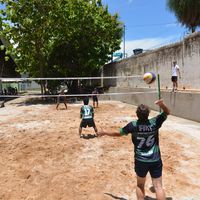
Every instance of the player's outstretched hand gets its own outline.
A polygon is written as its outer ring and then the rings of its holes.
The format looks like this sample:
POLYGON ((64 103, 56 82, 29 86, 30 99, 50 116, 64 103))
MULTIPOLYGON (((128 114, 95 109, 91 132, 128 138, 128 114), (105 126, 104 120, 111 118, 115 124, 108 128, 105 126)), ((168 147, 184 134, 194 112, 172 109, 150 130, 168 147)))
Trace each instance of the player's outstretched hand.
POLYGON ((161 106, 163 103, 163 99, 158 99, 160 100, 155 101, 155 104, 159 106, 161 106))
POLYGON ((165 104, 163 100, 164 99, 160 99, 154 102, 156 103, 154 104, 158 105, 168 116, 170 114, 170 110, 169 109, 165 104))

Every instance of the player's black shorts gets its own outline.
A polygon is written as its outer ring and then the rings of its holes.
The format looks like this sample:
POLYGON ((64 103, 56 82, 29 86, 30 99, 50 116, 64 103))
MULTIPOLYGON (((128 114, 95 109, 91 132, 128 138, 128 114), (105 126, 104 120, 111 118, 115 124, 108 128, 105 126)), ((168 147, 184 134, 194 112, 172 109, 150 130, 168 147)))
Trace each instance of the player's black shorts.
POLYGON ((58 96, 57 101, 57 103, 65 103, 66 101, 66 97, 62 96, 60 96, 62 97, 58 96))
POLYGON ((80 127, 82 127, 86 128, 87 126, 90 127, 95 127, 95 124, 93 118, 91 119, 82 119, 81 124, 80 122, 80 127))
POLYGON ((178 79, 178 77, 176 76, 172 76, 171 78, 172 82, 176 82, 178 79))
POLYGON ((155 162, 145 162, 139 161, 135 159, 135 171, 137 175, 137 176, 142 177, 146 177, 147 173, 149 172, 152 178, 158 178, 162 176, 162 170, 163 166, 162 161, 161 159, 155 162))
POLYGON ((93 100, 94 102, 98 102, 98 100, 97 96, 93 96, 93 100))

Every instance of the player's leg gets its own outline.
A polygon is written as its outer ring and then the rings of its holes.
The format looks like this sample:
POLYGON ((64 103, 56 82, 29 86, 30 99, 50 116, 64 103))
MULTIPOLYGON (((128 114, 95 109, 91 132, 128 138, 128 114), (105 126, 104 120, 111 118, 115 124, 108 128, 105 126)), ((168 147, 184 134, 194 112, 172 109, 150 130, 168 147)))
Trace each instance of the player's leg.
POLYGON ((98 99, 97 97, 96 104, 98 108, 98 99))
POLYGON ((156 195, 156 199, 159 200, 166 200, 165 193, 165 192, 162 185, 162 176, 158 178, 152 178, 153 187, 154 187, 156 195))
POLYGON ((145 185, 146 177, 141 177, 137 176, 137 181, 136 192, 137 200, 144 200, 145 196, 145 187, 144 189, 145 185))
POLYGON ((93 126, 94 130, 97 136, 98 131, 97 127, 95 126, 97 125, 93 126))
POLYGON ((173 86, 172 90, 174 93, 175 87, 175 85, 174 76, 172 76, 171 79, 173 86))
POLYGON ((141 161, 138 161, 136 158, 135 160, 135 170, 137 177, 137 178, 136 195, 138 200, 144 200, 145 196, 145 186, 146 176, 148 172, 149 168, 149 164, 141 161))
POLYGON ((64 98, 64 103, 67 110, 67 101, 65 96, 64 98))
POLYGON ((83 120, 82 119, 79 127, 79 135, 81 139, 83 137, 82 132, 82 127, 86 126, 85 125, 83 120))
POLYGON ((178 79, 177 78, 179 77, 175 76, 174 79, 174 90, 176 91, 178 87, 178 82, 177 81, 178 79))
POLYGON ((175 90, 179 89, 178 88, 178 82, 176 78, 175 85, 175 90))
POLYGON ((79 130, 79 137, 81 135, 82 131, 82 127, 80 125, 79 130))
POLYGON ((93 108, 95 108, 95 102, 93 98, 93 108))
POLYGON ((60 103, 57 103, 56 108, 58 111, 59 104, 60 103))
POLYGON ((57 97, 57 103, 56 107, 57 111, 60 103, 60 99, 61 98, 57 97))
POLYGON ((86 124, 90 127, 94 127, 93 128, 97 136, 98 130, 95 123, 93 118, 89 120, 88 119, 88 124, 86 124))
POLYGON ((154 163, 153 162, 150 168, 150 173, 152 178, 152 182, 156 195, 157 200, 165 200, 166 198, 165 199, 165 194, 162 184, 162 171, 163 167, 162 160, 160 160, 158 161, 154 163))

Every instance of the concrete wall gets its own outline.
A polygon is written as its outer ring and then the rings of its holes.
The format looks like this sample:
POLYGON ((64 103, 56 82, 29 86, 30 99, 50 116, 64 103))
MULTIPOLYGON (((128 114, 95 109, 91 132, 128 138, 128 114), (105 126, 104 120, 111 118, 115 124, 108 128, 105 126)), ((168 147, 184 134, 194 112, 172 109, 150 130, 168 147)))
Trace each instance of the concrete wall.
MULTIPOLYGON (((160 78, 161 88, 172 88, 171 77, 171 70, 172 62, 176 60, 180 68, 181 73, 182 77, 179 81, 179 88, 194 89, 200 89, 200 32, 192 34, 184 39, 183 41, 167 46, 151 51, 143 53, 139 55, 130 57, 121 61, 112 63, 104 66, 102 70, 103 76, 124 76, 139 75, 143 76, 144 73, 150 71, 160 74, 160 78)), ((120 87, 149 87, 143 83, 142 78, 136 78, 134 79, 128 79, 126 80, 118 79, 115 81, 105 81, 104 85, 110 85, 120 87)), ((152 87, 156 87, 156 84, 149 86, 152 87)))
MULTIPOLYGON (((171 115, 195 121, 200 122, 200 114, 199 110, 200 102, 200 93, 196 92, 197 93, 185 92, 178 92, 174 93, 166 91, 161 91, 161 96, 164 100, 166 104, 169 108, 171 112, 171 115)), ((122 88, 112 87, 109 89, 109 93, 130 93, 132 92, 136 94, 114 95, 109 95, 105 97, 100 97, 100 99, 115 100, 135 105, 136 106, 141 105, 139 104, 144 104, 148 105, 151 109, 155 110, 159 110, 157 106, 153 103, 158 99, 158 93, 151 90, 143 89, 136 89, 122 88)))
POLYGON ((159 84, 156 82, 150 85, 145 84, 142 77, 145 72, 152 71, 160 75, 161 92, 161 96, 169 107, 172 115, 200 122, 200 114, 199 112, 200 100, 200 79, 200 32, 190 35, 182 41, 177 43, 135 56, 125 59, 124 60, 106 65, 102 69, 102 76, 127 76, 140 75, 140 77, 134 78, 102 79, 102 86, 109 88, 108 92, 120 92, 118 93, 127 92, 145 91, 139 95, 139 93, 133 94, 108 96, 107 99, 114 100, 118 100, 136 105, 136 106, 142 103, 147 104, 151 109, 158 110, 157 106, 154 105, 154 101, 159 98, 157 92, 151 93, 152 90, 156 91, 159 84), (183 90, 176 93, 172 93, 168 90, 172 88, 171 77, 171 65, 174 60, 176 60, 180 67, 182 77, 179 81, 179 89, 183 90))

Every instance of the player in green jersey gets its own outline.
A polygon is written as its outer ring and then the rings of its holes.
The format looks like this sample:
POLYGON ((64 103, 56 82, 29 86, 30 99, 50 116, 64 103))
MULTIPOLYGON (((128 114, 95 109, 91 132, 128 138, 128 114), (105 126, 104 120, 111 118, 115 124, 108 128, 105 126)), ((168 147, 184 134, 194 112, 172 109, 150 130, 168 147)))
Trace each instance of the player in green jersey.
POLYGON ((166 105, 164 103, 162 99, 155 101, 155 104, 159 106, 163 111, 154 118, 148 119, 150 111, 148 106, 142 104, 138 106, 136 112, 138 119, 129 123, 124 127, 117 132, 98 132, 98 136, 102 136, 106 135, 111 136, 119 136, 131 134, 132 136, 132 141, 134 145, 135 163, 135 170, 137 177, 137 181, 136 194, 138 200, 144 200, 145 196, 145 186, 146 176, 149 171, 152 179, 152 183, 156 193, 157 200, 164 200, 166 199, 164 190, 162 186, 162 168, 163 168, 160 151, 159 144, 159 129, 162 125, 162 124, 166 119, 170 112, 166 105))
POLYGON ((87 97, 86 96, 83 100, 84 105, 81 107, 80 114, 80 118, 82 118, 79 129, 79 134, 81 138, 83 137, 82 132, 82 128, 84 127, 85 129, 88 125, 88 127, 93 127, 96 134, 97 134, 97 130, 98 131, 94 121, 94 110, 92 106, 88 105, 89 103, 89 98, 87 97))

